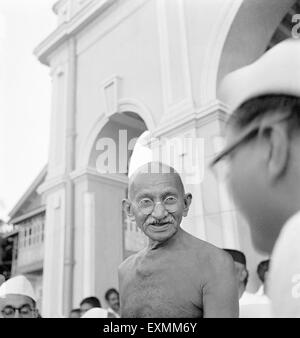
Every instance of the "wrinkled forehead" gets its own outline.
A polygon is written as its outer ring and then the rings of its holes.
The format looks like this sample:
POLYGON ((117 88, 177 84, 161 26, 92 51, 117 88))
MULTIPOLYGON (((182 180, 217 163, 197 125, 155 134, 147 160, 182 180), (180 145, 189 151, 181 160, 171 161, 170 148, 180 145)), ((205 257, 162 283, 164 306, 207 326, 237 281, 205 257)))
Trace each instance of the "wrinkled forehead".
POLYGON ((19 308, 25 305, 28 305, 32 307, 34 306, 34 302, 31 298, 24 295, 16 294, 9 294, 2 298, 1 299, 0 303, 2 307, 6 306, 10 306, 14 307, 19 308))
POLYGON ((178 174, 176 173, 138 173, 134 178, 129 185, 129 196, 132 200, 138 195, 148 194, 151 195, 151 194, 156 196, 162 194, 170 192, 171 193, 175 193, 179 195, 184 194, 184 190, 182 182, 178 174))

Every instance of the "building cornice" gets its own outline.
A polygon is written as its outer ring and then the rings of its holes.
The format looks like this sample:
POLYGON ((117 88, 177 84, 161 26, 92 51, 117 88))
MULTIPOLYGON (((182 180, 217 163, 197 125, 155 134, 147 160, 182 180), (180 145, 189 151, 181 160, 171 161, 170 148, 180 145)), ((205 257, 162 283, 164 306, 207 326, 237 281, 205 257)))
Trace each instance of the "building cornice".
POLYGON ((59 189, 59 188, 64 187, 64 186, 66 182, 66 176, 64 175, 62 175, 57 177, 49 179, 47 179, 42 185, 41 184, 37 190, 38 193, 41 194, 47 193, 47 192, 59 189))
POLYGON ((75 35, 77 32, 90 23, 90 22, 103 13, 110 7, 114 4, 120 0, 94 0, 88 4, 79 11, 68 21, 63 23, 52 33, 43 41, 35 48, 34 53, 41 63, 49 66, 49 56, 52 53, 71 36, 75 35))
POLYGON ((9 223, 14 225, 23 221, 29 218, 33 217, 42 213, 46 211, 46 207, 44 206, 42 206, 25 214, 18 217, 16 217, 10 220, 9 223))
POLYGON ((98 173, 96 169, 90 168, 85 168, 83 169, 79 169, 71 173, 70 176, 73 181, 77 182, 84 179, 90 179, 105 183, 111 183, 119 185, 123 185, 127 186, 128 182, 128 178, 126 175, 120 174, 102 174, 98 173))
POLYGON ((197 126, 203 125, 208 123, 217 119, 225 121, 229 111, 227 106, 220 101, 216 100, 209 104, 200 108, 187 111, 183 113, 178 112, 175 117, 170 118, 166 116, 161 122, 159 127, 155 131, 153 135, 155 137, 159 137, 177 132, 185 129, 189 126, 197 123, 197 126))
POLYGON ((35 190, 38 191, 39 186, 41 185, 46 176, 47 172, 47 165, 46 165, 32 183, 20 199, 15 206, 8 215, 11 218, 13 218, 16 213, 17 213, 24 203, 35 190))

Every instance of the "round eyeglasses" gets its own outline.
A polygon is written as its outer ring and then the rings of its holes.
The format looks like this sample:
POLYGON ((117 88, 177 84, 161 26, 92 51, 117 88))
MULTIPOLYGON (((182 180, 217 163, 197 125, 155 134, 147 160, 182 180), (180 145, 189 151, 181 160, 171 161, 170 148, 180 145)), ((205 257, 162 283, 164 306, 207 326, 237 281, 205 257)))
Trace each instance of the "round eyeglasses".
POLYGON ((142 213, 146 215, 150 215, 153 211, 156 205, 157 204, 161 204, 169 213, 173 213, 177 211, 178 207, 178 199, 173 196, 169 196, 164 199, 164 200, 159 202, 155 202, 151 199, 149 198, 145 198, 141 199, 138 203, 138 206, 142 213))
POLYGON ((15 317, 16 312, 18 312, 19 316, 22 317, 26 317, 30 315, 34 310, 28 305, 24 305, 19 308, 18 308, 11 306, 5 306, 2 310, 1 312, 4 318, 10 318, 15 317))

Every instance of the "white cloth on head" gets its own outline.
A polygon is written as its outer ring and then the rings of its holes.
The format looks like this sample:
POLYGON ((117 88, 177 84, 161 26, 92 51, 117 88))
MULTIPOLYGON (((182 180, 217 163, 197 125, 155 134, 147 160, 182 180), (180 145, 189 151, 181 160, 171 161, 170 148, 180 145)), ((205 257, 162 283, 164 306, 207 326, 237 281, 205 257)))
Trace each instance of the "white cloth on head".
POLYGON ((219 99, 224 103, 233 111, 246 101, 257 96, 271 94, 282 94, 300 96, 300 41, 296 39, 288 39, 278 44, 269 50, 253 63, 245 67, 239 69, 227 75, 222 81, 219 90, 219 99))
POLYGON ((107 318, 108 316, 108 311, 102 308, 98 308, 97 306, 97 308, 93 308, 87 311, 81 318, 107 318))
POLYGON ((138 139, 134 147, 132 155, 130 159, 130 163, 128 173, 128 177, 131 177, 134 172, 139 168, 148 163, 153 161, 153 154, 151 149, 149 145, 151 138, 150 133, 149 131, 145 131, 138 139))
POLYGON ((18 276, 14 277, 13 277, 9 279, 0 286, 0 297, 5 298, 7 295, 12 294, 16 294, 25 296, 29 297, 36 302, 36 297, 32 286, 30 282, 25 276, 21 275, 18 276))
POLYGON ((273 250, 268 278, 268 296, 270 297, 272 304, 272 315, 275 317, 300 317, 300 211, 288 220, 282 229, 273 250))

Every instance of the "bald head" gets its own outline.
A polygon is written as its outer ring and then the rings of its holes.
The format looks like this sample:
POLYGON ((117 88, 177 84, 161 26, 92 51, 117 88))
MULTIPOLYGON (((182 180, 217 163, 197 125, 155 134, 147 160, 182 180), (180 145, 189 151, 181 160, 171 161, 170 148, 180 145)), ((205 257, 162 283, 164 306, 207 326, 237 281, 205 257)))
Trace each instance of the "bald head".
POLYGON ((131 218, 150 240, 150 245, 154 242, 165 242, 177 233, 181 223, 182 217, 187 216, 192 197, 189 193, 185 194, 183 184, 179 175, 174 168, 158 162, 149 162, 137 170, 132 176, 129 181, 129 188, 128 199, 123 200, 123 207, 127 215, 131 218))
POLYGON ((139 189, 144 188, 148 184, 155 184, 162 181, 167 185, 167 184, 176 186, 178 190, 183 196, 185 192, 183 184, 180 176, 174 168, 160 162, 148 162, 142 166, 137 169, 134 173, 129 179, 128 194, 129 199, 133 199, 139 189))

